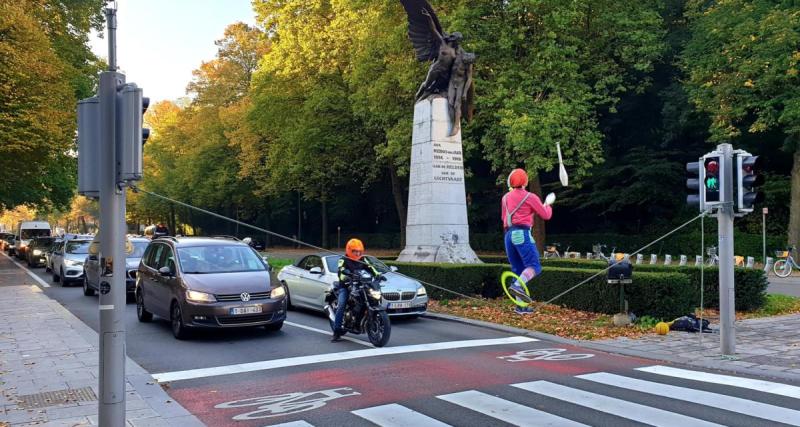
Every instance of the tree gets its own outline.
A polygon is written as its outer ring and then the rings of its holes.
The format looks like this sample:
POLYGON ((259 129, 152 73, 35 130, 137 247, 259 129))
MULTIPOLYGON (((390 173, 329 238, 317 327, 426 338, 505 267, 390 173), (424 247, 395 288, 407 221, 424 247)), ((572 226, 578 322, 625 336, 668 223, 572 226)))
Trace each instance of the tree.
POLYGON ((773 0, 750 0, 708 1, 692 0, 687 3, 687 15, 690 19, 691 37, 682 56, 682 64, 688 75, 686 86, 690 99, 698 109, 709 114, 712 119, 710 130, 712 142, 725 142, 742 141, 757 134, 763 137, 771 131, 778 131, 785 135, 784 149, 793 156, 788 240, 790 244, 800 244, 800 75, 800 6, 797 2, 773 0))

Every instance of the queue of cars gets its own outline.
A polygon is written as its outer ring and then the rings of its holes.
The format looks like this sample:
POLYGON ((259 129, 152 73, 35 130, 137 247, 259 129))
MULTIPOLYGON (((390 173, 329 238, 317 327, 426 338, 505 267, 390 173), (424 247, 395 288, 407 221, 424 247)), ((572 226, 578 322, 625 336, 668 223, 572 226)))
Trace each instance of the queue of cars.
MULTIPOLYGON (((331 289, 337 279, 337 266, 340 256, 321 254, 308 255, 285 267, 277 274, 278 282, 273 284, 270 277, 271 268, 266 260, 248 243, 229 237, 181 237, 164 236, 153 239, 142 237, 129 237, 126 265, 126 288, 129 300, 135 300, 138 321, 150 322, 155 315, 169 321, 174 338, 185 339, 193 329, 261 326, 268 331, 281 330, 290 306, 301 307, 323 312, 325 293, 331 289)), ((101 290, 104 276, 97 252, 91 249, 94 236, 71 234, 58 237, 42 232, 26 241, 24 255, 30 267, 43 267, 52 273, 52 281, 64 285, 80 282, 85 296, 92 296, 101 290)), ((371 256, 370 261, 386 279, 381 285, 384 306, 390 316, 417 316, 426 312, 428 300, 426 290, 419 282, 397 273, 396 267, 389 267, 371 256)), ((13 247, 18 257, 17 235, 0 235, 3 248, 10 252, 13 247)))

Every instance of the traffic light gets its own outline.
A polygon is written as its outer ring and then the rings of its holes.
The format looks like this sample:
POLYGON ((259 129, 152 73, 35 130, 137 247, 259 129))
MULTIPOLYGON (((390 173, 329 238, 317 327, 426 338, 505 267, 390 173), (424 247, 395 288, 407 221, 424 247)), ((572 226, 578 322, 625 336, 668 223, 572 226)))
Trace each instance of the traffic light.
POLYGON ((721 189, 725 183, 723 181, 723 174, 721 170, 722 164, 722 157, 716 153, 708 154, 703 157, 703 204, 704 208, 712 207, 722 202, 721 197, 721 189))
POLYGON ((117 168, 117 181, 137 181, 142 179, 142 171, 143 145, 149 136, 150 130, 143 127, 143 116, 149 105, 149 98, 142 97, 142 89, 132 82, 122 86, 117 93, 117 168))
POLYGON ((762 202, 764 198, 764 194, 755 188, 764 184, 764 177, 760 174, 762 165, 759 156, 754 156, 746 152, 740 152, 736 154, 736 170, 737 174, 736 185, 736 214, 744 214, 752 212, 754 204, 762 202))
POLYGON ((78 193, 89 198, 99 198, 99 175, 100 149, 100 102, 97 96, 80 100, 77 107, 78 126, 78 193))
POLYGON ((701 212, 704 211, 704 205, 701 192, 700 191, 700 184, 703 180, 702 172, 705 170, 700 168, 700 161, 695 162, 687 162, 686 165, 687 178, 686 183, 687 189, 691 190, 691 194, 687 195, 686 201, 688 205, 698 207, 701 212))

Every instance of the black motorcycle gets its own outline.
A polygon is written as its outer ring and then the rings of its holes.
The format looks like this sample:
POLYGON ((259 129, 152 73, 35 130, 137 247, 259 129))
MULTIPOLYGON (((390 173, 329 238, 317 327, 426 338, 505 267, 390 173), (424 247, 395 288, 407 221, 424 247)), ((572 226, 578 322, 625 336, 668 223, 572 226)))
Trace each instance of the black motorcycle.
MULTIPOLYGON (((391 331, 391 327, 388 315, 381 303, 382 299, 380 282, 386 278, 382 276, 375 277, 366 270, 359 270, 350 275, 350 292, 343 318, 342 327, 343 331, 358 334, 366 332, 371 343, 377 347, 382 347, 388 343, 391 331)), ((334 290, 328 291, 325 300, 327 304, 324 308, 328 314, 331 328, 333 330, 335 315, 338 304, 338 286, 334 286, 334 290)))

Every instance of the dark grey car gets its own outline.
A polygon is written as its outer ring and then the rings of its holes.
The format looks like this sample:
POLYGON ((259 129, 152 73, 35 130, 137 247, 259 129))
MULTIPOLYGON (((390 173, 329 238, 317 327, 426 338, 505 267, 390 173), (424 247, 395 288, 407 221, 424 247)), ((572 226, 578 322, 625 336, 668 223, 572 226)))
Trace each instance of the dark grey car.
POLYGON ((189 328, 223 328, 253 326, 263 326, 270 331, 276 331, 281 328, 286 317, 286 294, 283 286, 272 286, 267 265, 258 253, 246 244, 232 239, 185 237, 160 237, 152 241, 145 252, 139 267, 136 283, 137 318, 142 322, 151 321, 153 314, 171 321, 173 335, 179 339, 187 338, 189 328))
MULTIPOLYGON (((150 242, 148 238, 129 238, 131 245, 131 253, 126 254, 126 290, 130 299, 132 299, 135 290, 136 278, 141 259, 146 249, 150 242)), ((84 295, 89 296, 93 295, 99 290, 100 276, 100 265, 98 256, 90 253, 86 258, 84 265, 84 276, 83 287, 84 295)))
POLYGON ((42 236, 33 238, 29 246, 26 256, 27 265, 31 267, 37 267, 44 266, 46 261, 46 252, 49 250, 56 238, 49 236, 42 236))

